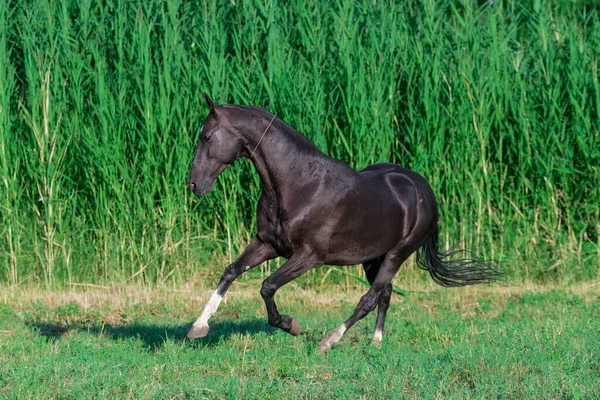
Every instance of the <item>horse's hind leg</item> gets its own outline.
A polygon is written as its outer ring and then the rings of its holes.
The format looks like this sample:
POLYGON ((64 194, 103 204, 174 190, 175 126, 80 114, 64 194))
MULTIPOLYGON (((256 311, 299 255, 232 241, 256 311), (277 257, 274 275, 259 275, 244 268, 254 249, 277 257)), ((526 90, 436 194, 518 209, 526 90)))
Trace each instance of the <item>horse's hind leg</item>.
POLYGON ((375 330, 372 342, 375 346, 379 347, 382 339, 383 332, 386 316, 386 314, 390 304, 392 291, 392 284, 388 283, 381 292, 379 296, 378 303, 378 313, 375 330))
MULTIPOLYGON (((381 292, 378 299, 378 312, 375 330, 372 342, 375 346, 379 347, 381 342, 385 322, 386 314, 390 304, 392 291, 392 284, 388 283, 381 292)), ((368 262, 363 265, 368 282, 372 285, 383 261, 384 256, 368 262)))
POLYGON ((319 353, 324 353, 334 344, 338 343, 341 339, 344 333, 357 322, 364 317, 376 307, 380 297, 384 292, 386 286, 390 285, 390 294, 391 292, 391 287, 390 283, 402 264, 415 249, 413 248, 405 248, 403 249, 398 249, 397 252, 392 251, 388 253, 382 263, 369 291, 362 297, 350 318, 345 321, 342 325, 330 333, 328 337, 322 340, 319 349, 319 353))

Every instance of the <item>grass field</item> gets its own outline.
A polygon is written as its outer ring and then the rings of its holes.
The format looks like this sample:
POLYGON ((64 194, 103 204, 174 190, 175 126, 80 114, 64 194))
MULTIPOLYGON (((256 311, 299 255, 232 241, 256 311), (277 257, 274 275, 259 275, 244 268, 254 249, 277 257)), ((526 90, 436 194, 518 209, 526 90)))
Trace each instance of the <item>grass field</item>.
POLYGON ((278 295, 282 310, 295 316, 303 324, 303 333, 297 338, 267 326, 263 304, 258 293, 259 281, 235 285, 213 320, 209 337, 191 342, 184 335, 206 300, 210 291, 186 288, 153 290, 136 288, 101 288, 58 291, 3 289, 0 310, 0 398, 364 398, 546 398, 591 399, 600 397, 600 330, 600 285, 580 285, 569 288, 535 287, 442 289, 432 286, 412 287, 408 298, 394 295, 381 350, 369 344, 375 320, 372 314, 347 333, 343 340, 323 357, 315 354, 319 339, 348 316, 364 289, 352 287, 347 290, 303 290, 291 284, 278 295))

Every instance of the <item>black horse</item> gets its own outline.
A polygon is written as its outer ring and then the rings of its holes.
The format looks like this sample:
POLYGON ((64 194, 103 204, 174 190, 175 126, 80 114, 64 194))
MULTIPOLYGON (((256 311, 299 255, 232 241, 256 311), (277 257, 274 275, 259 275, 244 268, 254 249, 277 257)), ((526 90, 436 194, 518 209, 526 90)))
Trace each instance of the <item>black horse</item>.
POLYGON ((249 157, 259 173, 263 190, 257 208, 258 232, 237 260, 226 268, 216 289, 200 316, 188 332, 188 338, 204 337, 209 331, 208 320, 215 312, 223 296, 233 281, 244 272, 266 261, 281 256, 289 260, 263 282, 260 292, 266 304, 269 324, 297 336, 301 329, 300 324, 290 316, 281 316, 273 298, 278 289, 309 270, 324 265, 352 265, 362 263, 371 288, 360 300, 353 315, 321 342, 319 352, 324 352, 340 340, 346 330, 379 306, 373 342, 378 345, 381 340, 386 315, 392 291, 391 281, 404 261, 418 249, 418 266, 427 270, 435 281, 444 286, 460 286, 493 281, 501 278, 501 273, 485 263, 475 259, 448 259, 457 252, 441 253, 438 248, 438 208, 432 188, 421 175, 390 163, 375 164, 357 172, 341 161, 324 155, 313 143, 293 128, 267 111, 256 107, 232 105, 217 105, 204 93, 210 112, 202 126, 189 179, 189 187, 197 196, 209 193, 217 176, 239 157, 249 157))

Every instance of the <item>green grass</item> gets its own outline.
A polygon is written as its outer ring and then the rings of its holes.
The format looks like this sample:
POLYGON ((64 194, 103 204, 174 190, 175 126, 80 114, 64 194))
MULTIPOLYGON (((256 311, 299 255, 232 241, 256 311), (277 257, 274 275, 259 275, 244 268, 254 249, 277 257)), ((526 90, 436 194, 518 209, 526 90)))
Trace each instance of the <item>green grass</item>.
POLYGON ((303 324, 303 333, 296 338, 267 326, 263 304, 257 293, 260 282, 236 285, 212 320, 209 337, 191 342, 184 338, 190 323, 197 317, 210 292, 203 290, 142 290, 138 288, 94 289, 66 292, 6 289, 0 307, 0 398, 561 398, 596 398, 600 396, 600 353, 598 342, 600 330, 599 285, 582 285, 569 289, 557 287, 494 288, 423 291, 416 285, 408 298, 394 295, 381 350, 369 345, 375 321, 372 314, 349 331, 345 337, 324 356, 316 355, 317 342, 347 317, 363 292, 354 288, 347 290, 306 291, 286 287, 278 297, 281 310, 294 316, 303 324))
MULTIPOLYGON (((247 162, 237 162, 218 179, 213 195, 193 200, 185 189, 198 131, 207 112, 200 93, 207 90, 217 102, 264 106, 313 139, 325 152, 360 169, 373 162, 393 161, 427 176, 439 198, 444 245, 460 240, 486 257, 498 260, 518 279, 573 282, 597 279, 600 262, 600 86, 597 75, 600 50, 600 20, 595 2, 542 0, 532 2, 410 1, 395 2, 343 0, 328 2, 258 0, 185 2, 180 0, 122 1, 14 0, 0 2, 0 282, 58 287, 71 283, 121 281, 142 284, 187 281, 201 268, 234 258, 255 231, 254 210, 260 192, 258 178, 247 162)), ((263 275, 276 265, 263 266, 263 275)))

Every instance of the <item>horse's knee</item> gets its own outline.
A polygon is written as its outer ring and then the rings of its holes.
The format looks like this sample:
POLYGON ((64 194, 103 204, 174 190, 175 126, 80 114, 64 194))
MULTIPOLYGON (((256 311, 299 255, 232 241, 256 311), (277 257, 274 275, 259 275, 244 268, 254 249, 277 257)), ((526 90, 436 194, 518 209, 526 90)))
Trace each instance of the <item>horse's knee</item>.
POLYGON ((276 290, 276 286, 268 281, 268 279, 264 281, 263 281, 260 293, 263 299, 265 300, 273 297, 276 290))
POLYGON ((222 280, 223 280, 227 282, 232 282, 238 275, 235 270, 234 264, 230 264, 225 270, 222 275, 222 280))

